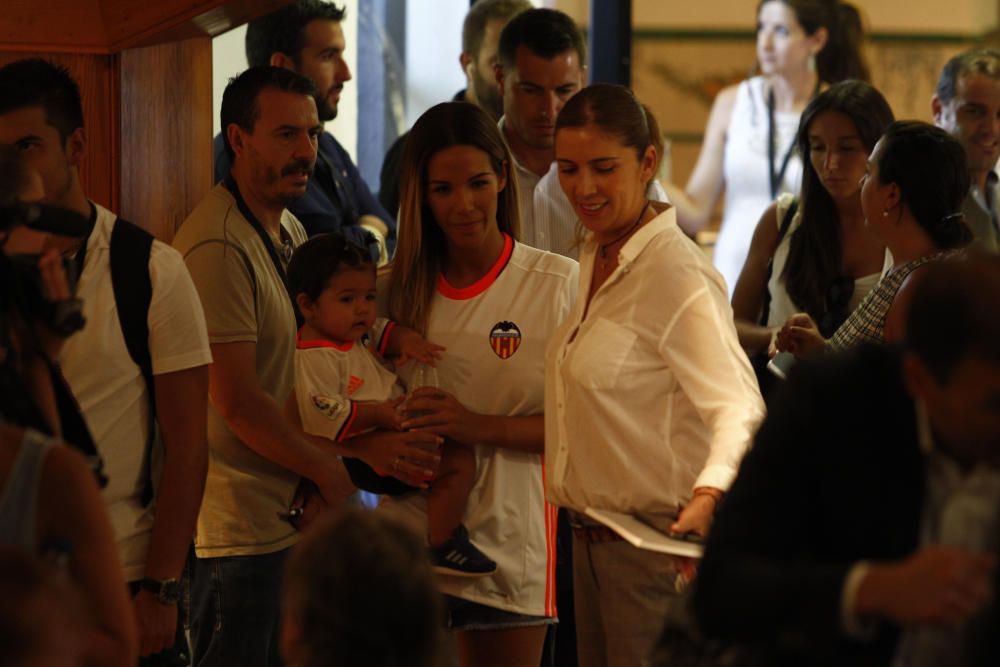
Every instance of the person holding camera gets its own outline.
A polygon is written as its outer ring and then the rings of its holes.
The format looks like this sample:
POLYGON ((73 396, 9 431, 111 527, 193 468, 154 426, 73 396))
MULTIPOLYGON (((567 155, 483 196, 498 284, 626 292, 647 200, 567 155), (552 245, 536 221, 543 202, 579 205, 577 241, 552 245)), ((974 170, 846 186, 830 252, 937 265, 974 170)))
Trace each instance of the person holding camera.
POLYGON ((113 526, 140 633, 142 655, 149 657, 165 652, 167 660, 186 660, 189 653, 179 617, 180 582, 203 492, 207 459, 205 406, 211 357, 201 304, 182 259, 176 251, 87 198, 78 173, 88 147, 79 88, 66 69, 41 59, 24 59, 0 67, 0 142, 14 147, 25 163, 39 173, 44 187, 44 201, 74 211, 89 221, 82 237, 48 237, 44 244, 71 258, 79 275, 77 294, 82 300, 86 327, 64 345, 57 359, 106 467, 108 479, 103 495, 113 526))
MULTIPOLYGON (((47 234, 85 223, 68 212, 18 203, 32 185, 31 173, 17 159, 13 150, 0 147, 0 410, 0 546, 5 554, 46 570, 46 563, 56 564, 53 576, 62 578, 62 567, 90 610, 75 641, 62 642, 61 656, 75 659, 72 664, 124 666, 135 665, 137 637, 111 527, 100 496, 96 477, 83 455, 59 441, 62 424, 58 413, 52 361, 65 338, 83 324, 57 251, 41 251, 47 234)), ((21 634, 12 642, 3 641, 3 664, 19 664, 28 657, 17 652, 21 634)), ((56 603, 64 607, 73 602, 70 585, 58 590, 56 603)), ((18 609, 21 617, 32 618, 32 608, 18 609)), ((11 630, 4 613, 0 633, 11 630)), ((23 593, 39 590, 26 580, 23 593)))

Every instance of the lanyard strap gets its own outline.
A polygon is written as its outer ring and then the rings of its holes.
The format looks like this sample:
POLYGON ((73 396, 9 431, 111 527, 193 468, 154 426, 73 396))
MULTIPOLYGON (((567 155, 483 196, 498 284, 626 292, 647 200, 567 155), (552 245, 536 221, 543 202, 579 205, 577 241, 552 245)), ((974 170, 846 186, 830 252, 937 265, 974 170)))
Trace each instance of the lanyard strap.
POLYGON ((360 214, 356 198, 350 191, 350 186, 345 179, 345 174, 330 159, 321 146, 317 152, 317 158, 314 173, 315 181, 330 200, 333 205, 339 212, 341 217, 340 222, 341 227, 357 224, 360 214))
POLYGON ((224 181, 224 185, 231 193, 241 214, 253 228, 260 238, 276 270, 288 296, 296 324, 296 330, 302 326, 303 320, 290 289, 285 270, 272 239, 263 226, 250 210, 242 196, 236 183, 231 174, 224 181))
MULTIPOLYGON (((775 153, 776 149, 775 124, 775 98, 773 88, 769 88, 767 102, 768 116, 768 151, 770 188, 771 200, 776 199, 779 193, 779 189, 784 178, 791 157, 795 149, 796 142, 794 139, 788 147, 782 159, 779 170, 775 171, 775 153)), ((819 91, 820 83, 818 78, 810 99, 814 98, 819 91)))

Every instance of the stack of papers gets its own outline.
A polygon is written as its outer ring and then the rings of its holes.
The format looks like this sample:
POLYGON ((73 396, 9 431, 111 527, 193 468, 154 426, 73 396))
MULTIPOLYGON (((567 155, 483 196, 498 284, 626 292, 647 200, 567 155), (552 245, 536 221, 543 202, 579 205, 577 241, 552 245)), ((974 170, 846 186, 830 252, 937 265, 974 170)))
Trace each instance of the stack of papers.
POLYGON ((585 515, 613 530, 632 545, 639 548, 662 553, 692 558, 701 558, 704 547, 700 544, 673 537, 654 528, 629 514, 592 508, 586 508, 585 515))

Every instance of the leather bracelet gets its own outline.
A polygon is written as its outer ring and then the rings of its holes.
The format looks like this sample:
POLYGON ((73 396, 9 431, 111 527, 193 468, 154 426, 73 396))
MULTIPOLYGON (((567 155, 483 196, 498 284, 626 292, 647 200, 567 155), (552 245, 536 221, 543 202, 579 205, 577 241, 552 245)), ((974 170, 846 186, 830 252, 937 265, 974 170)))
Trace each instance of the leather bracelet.
POLYGON ((692 494, 692 498, 700 496, 710 496, 718 507, 725 493, 720 490, 710 487, 700 487, 693 490, 692 494))

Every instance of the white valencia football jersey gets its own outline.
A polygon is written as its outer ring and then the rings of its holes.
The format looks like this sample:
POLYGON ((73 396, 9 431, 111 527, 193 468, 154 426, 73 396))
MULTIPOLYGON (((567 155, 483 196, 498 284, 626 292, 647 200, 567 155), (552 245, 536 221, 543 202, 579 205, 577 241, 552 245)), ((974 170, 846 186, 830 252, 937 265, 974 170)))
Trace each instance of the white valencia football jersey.
POLYGON ((379 318, 364 342, 339 345, 326 340, 308 341, 298 338, 295 356, 295 377, 296 399, 304 430, 308 433, 340 441, 352 432, 352 425, 356 412, 356 403, 366 401, 385 401, 401 393, 396 376, 382 365, 376 354, 383 352, 392 323, 379 318))
MULTIPOLYGON (((431 310, 427 339, 447 347, 438 369, 439 384, 473 412, 495 415, 520 416, 542 414, 544 402, 544 352, 550 336, 570 311, 577 295, 578 267, 573 260, 508 240, 500 260, 482 280, 467 288, 455 289, 440 279, 431 310)), ((542 455, 477 445, 477 479, 467 505, 464 521, 473 542, 499 565, 495 575, 473 579, 440 577, 444 593, 510 612, 541 616, 555 616, 555 508, 545 501, 542 455)), ((420 493, 404 497, 383 499, 383 509, 403 518, 423 533, 426 529, 426 506, 420 493)), ((399 374, 407 380, 405 366, 399 374)))

